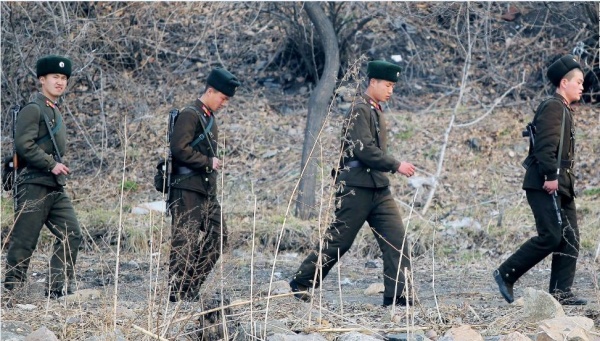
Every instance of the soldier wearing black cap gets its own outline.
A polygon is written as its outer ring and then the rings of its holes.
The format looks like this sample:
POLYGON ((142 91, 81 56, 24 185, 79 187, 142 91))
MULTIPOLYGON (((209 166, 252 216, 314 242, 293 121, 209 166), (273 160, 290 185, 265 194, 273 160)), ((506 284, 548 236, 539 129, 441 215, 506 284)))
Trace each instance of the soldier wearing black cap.
POLYGON ((227 241, 227 230, 225 222, 221 216, 221 208, 217 198, 217 172, 221 167, 221 161, 218 157, 218 130, 215 113, 233 97, 240 82, 231 73, 221 68, 216 68, 209 74, 206 87, 202 95, 182 109, 174 125, 170 145, 173 161, 173 183, 171 191, 172 235, 169 272, 170 300, 174 302, 181 299, 194 300, 198 298, 199 289, 219 258, 221 248, 227 241), (200 143, 194 144, 195 139, 200 143))
POLYGON ((373 61, 368 64, 367 72, 369 80, 366 92, 354 106, 342 131, 342 139, 344 155, 339 166, 339 174, 336 180, 338 184, 343 185, 336 195, 336 202, 335 220, 328 229, 321 248, 314 251, 302 263, 290 282, 290 286, 297 299, 308 301, 311 297, 304 293, 309 287, 317 287, 336 263, 349 249, 363 224, 368 222, 383 254, 385 290, 383 300, 384 306, 409 304, 412 300, 407 299, 405 284, 405 270, 410 269, 407 241, 400 212, 389 188, 389 180, 386 173, 400 173, 408 177, 414 174, 415 168, 411 163, 399 161, 387 153, 387 131, 385 119, 380 103, 389 100, 401 70, 399 66, 383 61, 373 61))
POLYGON ((72 70, 71 61, 64 57, 51 55, 39 59, 36 66, 37 76, 41 84, 41 91, 35 95, 34 99, 19 112, 16 124, 15 143, 21 171, 18 173, 19 191, 15 197, 18 202, 15 225, 10 235, 10 242, 7 255, 7 268, 4 284, 5 288, 11 290, 25 281, 30 259, 38 240, 41 229, 45 224, 56 237, 50 265, 46 295, 56 298, 74 292, 74 268, 81 239, 81 233, 78 221, 70 199, 64 190, 65 180, 70 171, 60 157, 66 155, 66 127, 57 101, 66 89, 72 70), (50 133, 55 138, 56 149, 53 142, 50 133), (50 127, 50 132, 47 128, 46 121, 50 127))
POLYGON ((572 55, 566 55, 554 62, 547 71, 547 76, 553 85, 557 87, 555 95, 541 103, 537 109, 532 123, 535 127, 533 145, 525 162, 527 168, 523 184, 527 199, 534 216, 538 235, 528 240, 494 272, 494 278, 498 285, 500 292, 507 302, 512 303, 514 299, 513 284, 526 272, 552 253, 552 261, 549 290, 562 305, 586 305, 586 301, 575 296, 571 290, 574 278, 579 250, 579 233, 576 212, 574 184, 575 178, 573 173, 575 140, 572 103, 580 100, 583 89, 583 73, 579 64, 572 55), (562 148, 558 145, 562 135, 562 148), (562 154, 558 155, 560 149, 562 154))

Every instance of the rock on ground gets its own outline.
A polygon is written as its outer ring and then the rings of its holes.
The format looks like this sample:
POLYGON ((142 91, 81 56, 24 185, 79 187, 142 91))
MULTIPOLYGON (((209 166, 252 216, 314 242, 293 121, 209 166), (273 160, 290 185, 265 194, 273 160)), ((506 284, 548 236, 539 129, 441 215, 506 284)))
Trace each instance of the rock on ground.
POLYGON ((536 337, 536 341, 595 341, 600 339, 597 337, 595 338, 587 332, 591 331, 594 326, 593 320, 585 317, 560 317, 556 318, 545 320, 540 323, 536 337))
POLYGON ((284 334, 275 334, 271 336, 267 337, 267 341, 328 341, 324 337, 319 334, 315 333, 311 334, 307 334, 309 335, 301 334, 290 335, 284 334))
POLYGON ((44 326, 43 326, 30 334, 23 340, 25 341, 58 341, 58 339, 55 334, 44 326))
POLYGON ((458 327, 454 327, 448 330, 438 341, 484 341, 483 337, 475 330, 471 326, 467 325, 463 325, 458 327))
POLYGON ((4 321, 4 320, 0 322, 0 340, 7 341, 20 341, 24 340, 25 336, 26 336, 32 332, 31 327, 23 322, 15 321, 4 321))
POLYGON ((368 296, 375 295, 379 295, 383 293, 385 288, 384 287, 383 283, 372 283, 368 288, 364 290, 364 294, 368 296))
POLYGON ((499 341, 531 341, 531 338, 519 332, 516 332, 516 331, 509 334, 501 336, 498 340, 499 341))
POLYGON ((566 316, 561 305, 553 296, 548 293, 528 287, 525 289, 524 300, 524 311, 525 319, 530 322, 537 322, 557 317, 566 316))
POLYGON ((363 334, 358 332, 350 332, 352 333, 347 333, 339 336, 336 340, 339 341, 381 341, 381 339, 368 335, 363 334))

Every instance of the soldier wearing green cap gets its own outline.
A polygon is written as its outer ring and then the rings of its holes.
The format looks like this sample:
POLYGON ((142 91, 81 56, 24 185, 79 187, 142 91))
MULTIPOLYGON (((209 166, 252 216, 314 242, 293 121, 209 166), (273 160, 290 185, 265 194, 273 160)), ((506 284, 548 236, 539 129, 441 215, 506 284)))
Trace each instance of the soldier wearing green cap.
POLYGON ((57 101, 66 89, 72 70, 71 61, 64 57, 52 55, 39 59, 36 66, 37 76, 41 84, 41 91, 19 112, 16 124, 15 143, 20 166, 17 178, 19 190, 14 197, 18 202, 15 225, 10 235, 4 287, 10 291, 25 281, 30 259, 38 240, 41 229, 45 224, 56 237, 53 253, 51 259, 46 294, 54 299, 74 291, 74 268, 81 239, 81 233, 78 221, 70 199, 64 189, 66 177, 70 172, 69 168, 61 161, 66 151, 66 127, 57 101), (57 144, 55 149, 51 134, 57 144), (49 132, 46 122, 51 126, 49 132))
POLYGON ((336 204, 335 219, 328 229, 321 248, 314 251, 304 260, 290 282, 291 288, 297 298, 306 301, 310 300, 310 296, 305 293, 311 287, 317 287, 337 262, 350 248, 357 234, 365 222, 368 222, 383 254, 385 290, 383 300, 383 306, 411 304, 412 299, 408 298, 405 282, 405 271, 411 268, 408 252, 408 243, 405 239, 405 231, 398 207, 390 191, 387 173, 399 173, 408 177, 414 174, 415 168, 411 163, 400 161, 387 153, 387 127, 384 113, 379 103, 388 101, 401 72, 400 66, 384 61, 372 61, 367 66, 368 84, 366 91, 354 105, 342 130, 342 140, 343 156, 340 163, 336 182, 342 186, 336 194, 336 204))
POLYGON ((240 83, 237 78, 225 69, 216 68, 209 74, 204 91, 201 96, 181 110, 174 124, 170 145, 173 161, 173 181, 170 198, 172 218, 171 244, 169 274, 170 300, 174 302, 180 300, 196 300, 201 286, 220 256, 220 252, 227 242, 227 230, 225 222, 222 218, 220 205, 217 199, 217 173, 222 167, 221 161, 218 157, 218 130, 215 113, 233 97, 240 83), (194 144, 195 139, 200 143, 194 144))
POLYGON ((576 212, 574 184, 575 178, 573 173, 574 161, 575 133, 573 117, 574 111, 570 104, 581 99, 584 79, 582 70, 576 59, 571 55, 566 55, 553 62, 547 72, 547 77, 556 88, 554 96, 544 101, 538 106, 532 124, 536 128, 530 132, 533 136, 528 156, 524 163, 527 167, 522 188, 526 191, 527 199, 534 216, 538 235, 529 239, 494 272, 493 276, 503 297, 509 304, 514 301, 513 287, 516 281, 530 269, 552 253, 552 258, 549 291, 562 305, 585 305, 587 301, 574 295, 572 291, 579 249, 579 233, 576 212))

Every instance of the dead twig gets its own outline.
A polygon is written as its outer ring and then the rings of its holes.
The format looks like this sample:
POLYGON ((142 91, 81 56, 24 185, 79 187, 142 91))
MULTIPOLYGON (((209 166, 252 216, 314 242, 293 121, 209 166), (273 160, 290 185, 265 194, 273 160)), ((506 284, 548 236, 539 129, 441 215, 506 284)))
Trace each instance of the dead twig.
POLYGON ((161 341, 169 341, 169 340, 151 332, 140 327, 134 324, 132 324, 132 326, 134 329, 139 331, 146 335, 161 341))

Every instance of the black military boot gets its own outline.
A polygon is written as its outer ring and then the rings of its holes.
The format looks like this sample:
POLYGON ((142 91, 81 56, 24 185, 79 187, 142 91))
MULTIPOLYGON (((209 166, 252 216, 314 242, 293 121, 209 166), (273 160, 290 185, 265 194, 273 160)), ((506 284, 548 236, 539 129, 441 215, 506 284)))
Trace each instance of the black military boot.
POLYGON ((494 279, 498 285, 499 290, 504 299, 509 303, 513 303, 514 301, 513 284, 508 282, 503 279, 501 274, 500 274, 499 270, 495 270, 493 274, 494 279))
POLYGON ((385 297, 384 295, 383 300, 383 306, 392 306, 390 305, 394 304, 397 306, 408 306, 406 305, 412 306, 413 304, 412 298, 408 300, 408 302, 404 296, 399 296, 395 298, 395 300, 391 297, 385 297))
POLYGON ((308 291, 308 287, 305 286, 300 284, 294 280, 292 279, 289 283, 291 290, 295 293, 294 296, 296 299, 301 300, 305 302, 309 302, 311 298, 307 291, 308 291))
POLYGON ((63 296, 64 296, 64 294, 63 290, 46 290, 45 295, 45 296, 50 298, 53 299, 57 299, 63 296))
POLYGON ((558 290, 555 291, 550 294, 562 305, 571 305, 576 306, 583 305, 587 305, 587 300, 578 297, 573 294, 572 291, 565 291, 565 292, 558 290))

